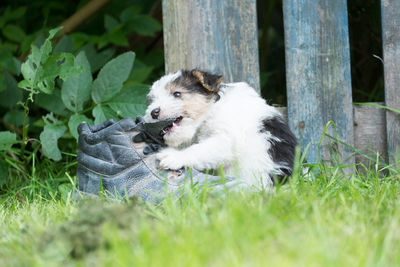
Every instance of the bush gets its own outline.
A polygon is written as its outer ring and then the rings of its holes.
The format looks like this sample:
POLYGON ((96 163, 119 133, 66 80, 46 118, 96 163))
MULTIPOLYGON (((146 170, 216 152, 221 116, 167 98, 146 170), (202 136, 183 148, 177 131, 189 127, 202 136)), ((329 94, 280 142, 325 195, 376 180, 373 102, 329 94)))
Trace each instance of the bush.
POLYGON ((33 14, 25 15, 38 8, 39 1, 32 3, 25 1, 28 6, 14 7, 12 1, 4 10, 0 9, 0 25, 2 30, 0 36, 0 141, 0 187, 16 176, 25 176, 35 171, 35 164, 45 158, 49 159, 53 162, 74 158, 77 146, 77 127, 83 120, 91 124, 98 124, 110 118, 135 117, 144 113, 145 105, 145 95, 148 89, 148 82, 163 73, 163 51, 153 44, 150 48, 148 39, 155 40, 161 33, 161 24, 148 14, 153 6, 160 4, 156 1, 132 1, 124 0, 107 6, 107 13, 102 11, 75 31, 68 35, 63 34, 61 27, 50 30, 43 22, 55 25, 59 24, 75 11, 76 4, 67 3, 65 8, 69 13, 65 14, 59 1, 46 1, 42 3, 48 13, 52 9, 56 10, 51 18, 44 12, 39 20, 33 14), (102 17, 104 22, 104 31, 99 31, 98 22, 102 17), (143 40, 144 45, 139 44, 131 45, 131 37, 135 40, 143 40), (137 49, 137 55, 130 50, 137 49))

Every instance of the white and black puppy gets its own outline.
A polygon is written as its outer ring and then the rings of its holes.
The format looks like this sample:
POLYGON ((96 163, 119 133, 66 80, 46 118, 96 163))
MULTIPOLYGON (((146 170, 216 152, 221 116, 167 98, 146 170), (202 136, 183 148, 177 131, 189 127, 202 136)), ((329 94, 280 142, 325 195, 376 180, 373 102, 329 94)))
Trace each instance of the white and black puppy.
POLYGON ((268 105, 247 83, 221 83, 223 77, 198 70, 183 70, 172 74, 165 75, 153 84, 148 95, 149 104, 146 111, 145 120, 149 122, 158 120, 175 119, 174 124, 164 130, 164 139, 168 147, 158 153, 157 157, 160 161, 160 167, 167 169, 179 169, 185 166, 201 170, 219 169, 221 165, 225 172, 242 180, 245 184, 266 187, 272 185, 275 177, 281 179, 290 175, 292 171, 296 144, 296 139, 277 109, 268 105))

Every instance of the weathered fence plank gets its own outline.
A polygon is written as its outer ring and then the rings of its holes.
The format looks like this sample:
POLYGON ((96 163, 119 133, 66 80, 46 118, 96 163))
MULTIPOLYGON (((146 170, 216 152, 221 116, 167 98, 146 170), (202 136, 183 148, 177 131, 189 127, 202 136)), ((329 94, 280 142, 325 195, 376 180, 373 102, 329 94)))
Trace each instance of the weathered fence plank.
MULTIPOLYGON (((283 0, 286 59, 286 67, 289 125, 299 139, 301 145, 305 146, 310 143, 307 160, 314 163, 318 158, 318 149, 317 144, 326 123, 331 120, 335 122, 339 139, 352 146, 354 142, 353 114, 351 84, 347 6, 346 0, 337 0, 333 1, 325 0, 283 0)), ((341 159, 347 158, 352 152, 339 145, 339 150, 341 154, 341 159)), ((323 155, 328 155, 328 144, 324 143, 323 155)), ((349 157, 347 163, 354 163, 354 157, 349 157)), ((332 130, 329 134, 334 135, 332 130)))
MULTIPOLYGON (((384 61, 385 94, 385 100, 386 106, 397 109, 400 109, 400 1, 396 0, 381 0, 382 24, 383 49, 384 61)), ((387 136, 389 156, 390 163, 398 162, 400 159, 400 115, 390 111, 386 111, 387 131, 387 136)))
POLYGON ((225 82, 245 81, 259 91, 259 70, 256 13, 256 0, 182 0, 163 0, 163 14, 164 44, 166 72, 172 72, 184 68, 199 68, 222 74, 225 82))
MULTIPOLYGON (((384 109, 372 106, 362 105, 353 105, 354 115, 354 148, 362 153, 363 155, 356 153, 355 157, 356 163, 361 163, 367 166, 375 164, 375 161, 369 161, 364 155, 366 155, 375 160, 378 152, 380 157, 381 163, 385 163, 387 158, 386 126, 386 118, 384 109)), ((287 121, 287 107, 278 107, 278 109, 283 115, 287 121)), ((379 105, 384 103, 375 103, 379 105)))
MULTIPOLYGON (((377 153, 379 153, 381 163, 385 163, 387 159, 386 123, 385 110, 377 107, 360 105, 354 105, 354 134, 355 140, 354 145, 356 149, 369 156, 376 159, 377 153)), ((356 154, 356 163, 362 163, 366 166, 373 166, 374 162, 370 162, 367 158, 359 154, 356 154)))

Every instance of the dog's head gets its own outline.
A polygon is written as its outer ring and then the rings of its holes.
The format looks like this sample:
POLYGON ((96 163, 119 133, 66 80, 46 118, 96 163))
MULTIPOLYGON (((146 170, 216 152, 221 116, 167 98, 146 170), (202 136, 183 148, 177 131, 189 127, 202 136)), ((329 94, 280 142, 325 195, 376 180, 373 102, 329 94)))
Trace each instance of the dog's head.
POLYGON ((175 119, 174 123, 163 131, 166 144, 170 146, 176 147, 184 143, 190 142, 195 134, 204 114, 208 111, 209 107, 219 99, 218 93, 222 79, 222 76, 212 74, 195 69, 190 71, 186 70, 178 71, 177 73, 166 75, 153 84, 148 95, 148 106, 145 116, 146 121, 152 121, 170 119, 175 119))

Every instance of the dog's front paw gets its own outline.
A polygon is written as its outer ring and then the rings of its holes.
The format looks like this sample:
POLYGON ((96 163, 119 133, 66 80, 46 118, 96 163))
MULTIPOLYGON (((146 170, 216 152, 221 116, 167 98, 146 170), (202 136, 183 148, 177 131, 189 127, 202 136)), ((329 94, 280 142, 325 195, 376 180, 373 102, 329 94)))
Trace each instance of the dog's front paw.
POLYGON ((159 161, 160 168, 173 170, 178 170, 185 166, 185 158, 183 154, 184 153, 180 151, 175 149, 168 148, 163 150, 157 154, 157 158, 159 161))

